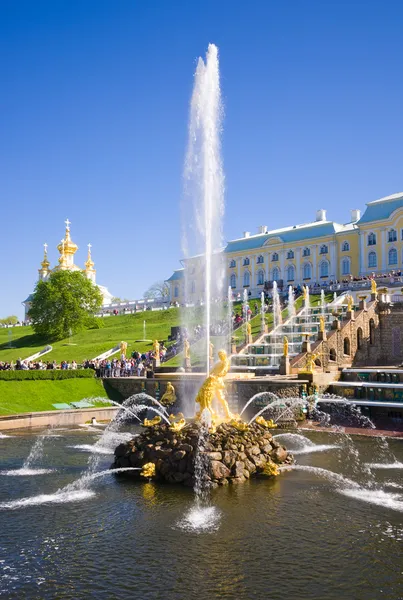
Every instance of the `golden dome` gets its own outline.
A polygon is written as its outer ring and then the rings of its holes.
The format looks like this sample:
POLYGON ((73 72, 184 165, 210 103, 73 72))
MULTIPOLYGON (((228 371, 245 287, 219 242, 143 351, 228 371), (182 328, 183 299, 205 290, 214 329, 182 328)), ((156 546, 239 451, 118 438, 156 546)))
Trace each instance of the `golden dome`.
MULTIPOLYGON (((57 247, 58 250, 61 255, 73 255, 77 252, 78 246, 71 240, 70 233, 70 221, 66 218, 65 225, 66 223, 65 237, 62 241, 57 247)), ((62 258, 62 257, 58 259, 60 263, 62 258)))
POLYGON ((91 256, 91 245, 89 242, 88 247, 88 253, 87 260, 85 263, 86 271, 93 271, 94 269, 94 263, 91 256))
POLYGON ((50 263, 48 260, 47 255, 47 245, 45 242, 44 247, 44 257, 42 263, 41 261, 41 265, 42 269, 40 270, 46 271, 49 269, 50 263))

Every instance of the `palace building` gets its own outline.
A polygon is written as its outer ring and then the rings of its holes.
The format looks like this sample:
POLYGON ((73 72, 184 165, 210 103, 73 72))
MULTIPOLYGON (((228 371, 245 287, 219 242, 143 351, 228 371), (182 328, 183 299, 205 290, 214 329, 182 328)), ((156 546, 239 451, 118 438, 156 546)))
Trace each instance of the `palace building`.
MULTIPOLYGON (((351 210, 349 222, 342 224, 327 220, 326 210, 317 210, 315 221, 269 231, 266 226, 259 227, 257 235, 246 231, 241 238, 229 241, 222 252, 226 274, 226 282, 236 295, 246 288, 252 297, 258 297, 263 289, 271 287, 275 280, 281 290, 291 285, 302 285, 327 284, 333 281, 398 271, 403 268, 403 193, 398 193, 368 203, 362 217, 360 209, 351 210)), ((204 283, 200 273, 203 268, 203 256, 182 260, 183 268, 175 271, 167 281, 170 288, 170 302, 199 302, 203 297, 204 283)))
MULTIPOLYGON (((88 244, 88 250, 87 259, 84 265, 85 269, 82 269, 74 263, 74 257, 79 247, 72 241, 70 233, 70 222, 67 218, 65 222, 65 236, 57 247, 59 254, 58 264, 51 270, 47 252, 48 245, 44 243, 44 255, 39 272, 39 280, 46 281, 52 272, 60 270, 82 271, 86 276, 90 280, 98 287, 103 297, 103 306, 107 306, 111 304, 113 296, 107 288, 96 283, 96 272, 91 254, 91 244, 88 244)), ((32 294, 22 303, 25 308, 25 319, 28 319, 28 312, 31 304, 32 294)))

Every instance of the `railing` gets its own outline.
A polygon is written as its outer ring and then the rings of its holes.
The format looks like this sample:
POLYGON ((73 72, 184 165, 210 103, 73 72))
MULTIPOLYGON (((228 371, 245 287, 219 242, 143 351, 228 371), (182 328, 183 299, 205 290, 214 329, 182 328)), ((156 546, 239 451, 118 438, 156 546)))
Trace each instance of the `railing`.
MULTIPOLYGON (((356 281, 345 282, 347 283, 342 282, 335 284, 330 285, 329 288, 330 291, 345 291, 350 290, 371 289, 371 279, 356 281)), ((403 283, 403 277, 399 276, 397 277, 389 276, 391 277, 376 277, 375 280, 378 287, 402 287, 403 283)))

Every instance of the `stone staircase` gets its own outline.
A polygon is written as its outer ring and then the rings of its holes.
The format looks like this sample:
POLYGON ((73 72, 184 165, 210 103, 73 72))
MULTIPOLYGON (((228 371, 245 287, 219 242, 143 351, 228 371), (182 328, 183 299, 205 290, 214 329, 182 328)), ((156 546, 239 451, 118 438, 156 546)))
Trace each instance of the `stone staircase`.
POLYGON ((305 306, 294 316, 287 319, 284 323, 277 326, 268 333, 264 333, 255 341, 248 344, 238 353, 231 356, 231 372, 254 372, 258 375, 279 373, 280 363, 284 350, 284 336, 288 338, 289 361, 303 353, 303 342, 311 340, 313 342, 317 339, 320 329, 320 316, 324 319, 325 332, 331 333, 336 315, 342 320, 346 316, 347 306, 342 302, 346 299, 344 294, 331 303, 316 307, 305 306))

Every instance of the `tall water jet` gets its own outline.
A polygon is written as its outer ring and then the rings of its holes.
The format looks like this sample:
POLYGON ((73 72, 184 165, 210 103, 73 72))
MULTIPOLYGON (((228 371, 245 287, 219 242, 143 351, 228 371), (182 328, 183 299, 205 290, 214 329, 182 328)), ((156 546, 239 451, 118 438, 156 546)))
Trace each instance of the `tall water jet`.
POLYGON ((183 232, 183 250, 186 259, 199 255, 197 271, 203 279, 196 284, 194 265, 189 269, 185 267, 185 288, 190 300, 202 299, 203 293, 204 315, 206 337, 205 344, 206 369, 209 373, 211 309, 213 297, 223 298, 224 271, 222 257, 219 251, 223 245, 222 240, 222 220, 224 212, 224 177, 221 156, 222 105, 220 87, 218 49, 214 44, 209 44, 205 63, 200 56, 196 68, 193 92, 191 100, 187 151, 184 174, 185 184, 185 199, 183 214, 183 221, 190 230, 183 232))
POLYGON ((276 280, 273 283, 273 293, 272 291, 273 299, 273 327, 275 328, 278 326, 282 324, 282 317, 280 301, 278 289, 276 280))
POLYGON ((307 284, 304 288, 305 291, 304 296, 304 306, 306 310, 306 313, 308 313, 310 306, 310 294, 309 287, 307 284))
POLYGON ((292 285, 290 285, 288 289, 288 316, 291 320, 292 319, 296 316, 295 301, 295 297, 294 290, 292 285))
POLYGON ((264 333, 265 329, 265 296, 263 290, 261 293, 261 332, 264 333))
POLYGON ((232 290, 231 286, 228 287, 227 310, 227 316, 228 338, 228 353, 231 354, 232 344, 233 322, 233 297, 232 290))
POLYGON ((325 292, 322 288, 321 293, 321 302, 320 300, 321 312, 323 316, 324 316, 326 304, 325 297, 325 292))
POLYGON ((248 290, 245 288, 243 291, 243 302, 242 307, 244 324, 245 336, 247 335, 247 325, 249 318, 248 311, 249 313, 248 294, 248 290))

